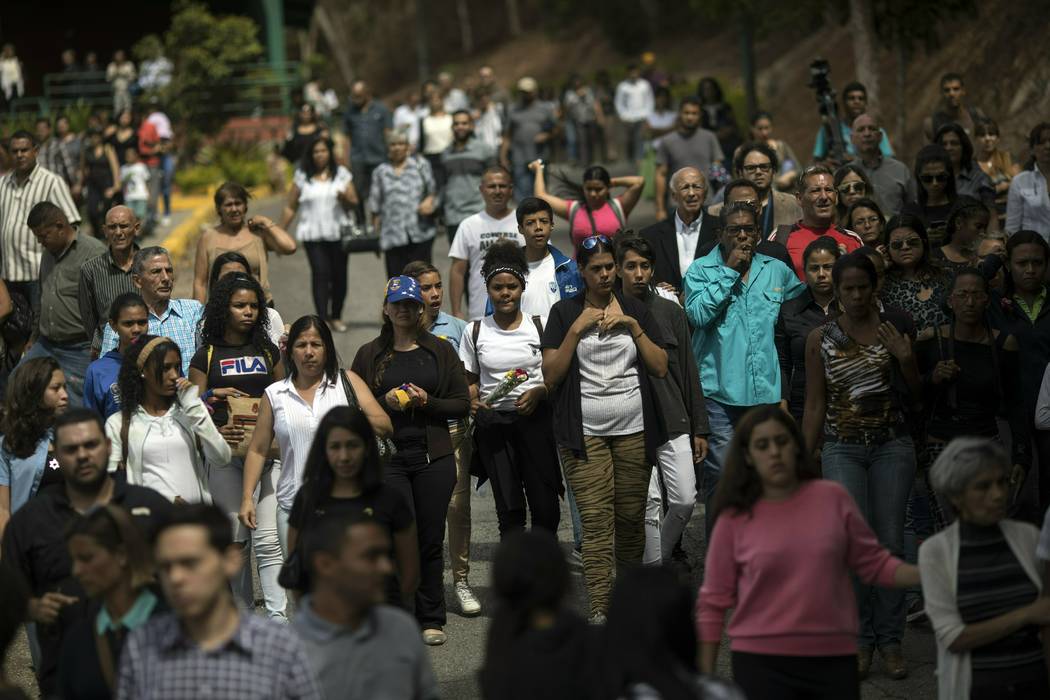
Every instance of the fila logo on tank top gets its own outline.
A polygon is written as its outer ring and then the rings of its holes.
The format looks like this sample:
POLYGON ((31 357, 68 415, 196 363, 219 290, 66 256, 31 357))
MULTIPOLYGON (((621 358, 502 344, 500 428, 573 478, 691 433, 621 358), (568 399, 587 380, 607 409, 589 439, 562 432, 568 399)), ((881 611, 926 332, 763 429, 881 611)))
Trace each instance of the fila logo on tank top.
POLYGON ((261 356, 243 356, 241 357, 223 359, 218 362, 220 373, 223 377, 263 374, 268 374, 268 371, 265 359, 261 356))

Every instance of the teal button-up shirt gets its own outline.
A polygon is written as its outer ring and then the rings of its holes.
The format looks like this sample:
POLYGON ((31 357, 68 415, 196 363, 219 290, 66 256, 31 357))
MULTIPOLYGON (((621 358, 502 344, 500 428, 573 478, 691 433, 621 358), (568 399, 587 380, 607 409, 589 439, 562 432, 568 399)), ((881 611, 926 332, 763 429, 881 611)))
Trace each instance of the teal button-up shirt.
POLYGON ((683 281, 686 313, 693 327, 692 346, 701 375, 701 382, 706 397, 731 406, 751 406, 777 403, 780 399, 780 369, 774 339, 774 326, 782 303, 801 294, 806 288, 793 271, 777 259, 756 253, 752 261, 747 281, 743 282, 740 274, 724 264, 720 246, 716 246, 710 253, 692 262, 683 281))

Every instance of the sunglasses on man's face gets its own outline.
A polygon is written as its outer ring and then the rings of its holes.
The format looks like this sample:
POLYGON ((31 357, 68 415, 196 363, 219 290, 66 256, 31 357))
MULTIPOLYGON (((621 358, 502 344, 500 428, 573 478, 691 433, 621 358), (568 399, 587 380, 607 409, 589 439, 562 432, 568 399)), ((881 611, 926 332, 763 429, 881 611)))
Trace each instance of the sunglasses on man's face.
POLYGON ((584 239, 581 243, 581 247, 585 249, 590 250, 600 243, 608 245, 611 245, 610 239, 603 235, 594 235, 584 239))
POLYGON ((920 180, 925 184, 931 184, 935 182, 942 184, 948 182, 948 177, 947 173, 941 173, 933 175, 921 175, 920 180))
POLYGON ((912 238, 897 240, 890 242, 890 248, 894 250, 901 250, 905 248, 911 249, 912 248, 922 248, 922 240, 918 237, 912 237, 912 238))
POLYGON ((851 182, 849 183, 844 183, 838 187, 838 192, 844 195, 858 193, 866 193, 867 187, 864 182, 851 182))

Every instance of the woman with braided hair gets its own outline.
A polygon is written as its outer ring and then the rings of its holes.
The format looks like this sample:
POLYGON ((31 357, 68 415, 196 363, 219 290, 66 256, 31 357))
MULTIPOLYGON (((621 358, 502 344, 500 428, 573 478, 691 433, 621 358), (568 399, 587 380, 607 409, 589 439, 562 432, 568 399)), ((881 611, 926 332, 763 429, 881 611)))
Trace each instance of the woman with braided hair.
POLYGON ((528 265, 522 248, 512 241, 494 243, 486 252, 481 271, 494 313, 471 323, 462 335, 459 353, 471 385, 471 411, 475 418, 474 440, 484 475, 479 478, 491 480, 495 500, 501 541, 510 533, 526 527, 526 501, 533 528, 542 528, 556 535, 560 512, 558 497, 563 490, 552 430, 547 388, 544 383, 540 345, 546 317, 523 315, 520 306, 528 272, 528 265), (519 371, 525 372, 524 378, 508 392, 499 388, 508 375, 519 371))
POLYGON ((152 488, 175 503, 211 502, 204 460, 225 465, 231 458, 230 447, 216 427, 195 386, 183 376, 181 354, 175 342, 163 336, 142 335, 132 343, 125 355, 118 378, 121 410, 106 421, 106 433, 111 442, 110 469, 125 469, 128 483, 152 488))
POLYGON ((470 406, 463 366, 451 344, 441 340, 426 330, 429 320, 417 280, 404 274, 388 280, 383 308, 383 327, 378 337, 360 348, 351 369, 364 380, 391 418, 396 451, 387 467, 384 481, 402 492, 412 507, 418 530, 420 565, 420 582, 415 598, 415 615, 423 631, 423 641, 430 645, 443 644, 447 639, 442 629, 446 621, 443 580, 443 545, 446 515, 456 480, 456 471, 448 420, 467 416, 470 406))

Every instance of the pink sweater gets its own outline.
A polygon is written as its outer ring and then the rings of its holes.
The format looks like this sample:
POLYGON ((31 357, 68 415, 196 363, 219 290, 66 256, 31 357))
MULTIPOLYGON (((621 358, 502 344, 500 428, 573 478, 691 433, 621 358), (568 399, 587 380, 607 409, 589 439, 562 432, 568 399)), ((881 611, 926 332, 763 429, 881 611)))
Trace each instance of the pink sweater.
POLYGON ((697 605, 698 630, 701 641, 716 642, 720 639, 726 609, 735 608, 728 630, 732 650, 760 654, 795 656, 855 655, 858 615, 850 571, 865 582, 889 588, 901 562, 880 545, 847 491, 839 484, 821 479, 804 483, 790 499, 777 502, 759 500, 750 515, 726 511, 718 518, 706 556, 705 575, 697 605))

